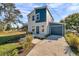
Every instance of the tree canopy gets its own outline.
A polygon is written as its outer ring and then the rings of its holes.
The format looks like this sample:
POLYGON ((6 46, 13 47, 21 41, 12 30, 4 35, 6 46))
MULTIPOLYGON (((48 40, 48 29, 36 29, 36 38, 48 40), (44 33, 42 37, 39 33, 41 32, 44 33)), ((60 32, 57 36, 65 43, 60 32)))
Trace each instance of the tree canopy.
POLYGON ((65 24, 66 25, 66 29, 74 29, 78 30, 79 26, 79 13, 75 13, 73 14, 68 16, 63 20, 60 21, 60 22, 65 24))
POLYGON ((17 22, 22 23, 20 20, 23 16, 21 14, 20 10, 18 10, 15 5, 16 4, 10 3, 0 3, 0 17, 3 16, 4 16, 3 21, 5 25, 4 26, 4 31, 5 29, 6 31, 7 25, 12 23, 17 24, 17 22))

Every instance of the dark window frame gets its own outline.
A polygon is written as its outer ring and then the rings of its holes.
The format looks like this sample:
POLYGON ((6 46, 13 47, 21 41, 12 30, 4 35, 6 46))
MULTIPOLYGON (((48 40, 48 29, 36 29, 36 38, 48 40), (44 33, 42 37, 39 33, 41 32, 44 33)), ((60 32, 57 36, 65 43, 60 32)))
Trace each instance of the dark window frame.
POLYGON ((32 19, 33 22, 35 20, 35 16, 33 14, 32 19))

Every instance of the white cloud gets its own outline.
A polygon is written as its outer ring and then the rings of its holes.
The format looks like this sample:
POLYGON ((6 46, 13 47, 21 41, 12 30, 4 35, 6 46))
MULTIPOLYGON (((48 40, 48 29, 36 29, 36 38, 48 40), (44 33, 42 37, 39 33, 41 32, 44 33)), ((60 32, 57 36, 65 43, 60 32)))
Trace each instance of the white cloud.
POLYGON ((36 8, 37 7, 41 7, 39 5, 35 5, 32 7, 36 8))
POLYGON ((26 14, 26 15, 31 12, 25 8, 16 8, 20 10, 22 14, 26 14))
POLYGON ((27 15, 28 14, 31 12, 27 10, 21 10, 22 13, 27 15))
POLYGON ((67 9, 71 11, 75 11, 79 9, 79 4, 77 3, 72 3, 71 6, 70 5, 67 9))
POLYGON ((30 3, 26 5, 30 6, 28 7, 35 8, 33 7, 37 7, 41 6, 36 4, 30 3))
POLYGON ((79 9, 79 6, 72 6, 68 7, 68 10, 75 11, 79 9))
POLYGON ((50 3, 46 5, 49 6, 51 8, 56 8, 63 5, 63 3, 50 3))
POLYGON ((75 6, 79 5, 79 3, 72 3, 73 6, 75 6))
POLYGON ((65 17, 66 18, 68 15, 69 14, 66 14, 62 15, 62 19, 63 21, 65 17))

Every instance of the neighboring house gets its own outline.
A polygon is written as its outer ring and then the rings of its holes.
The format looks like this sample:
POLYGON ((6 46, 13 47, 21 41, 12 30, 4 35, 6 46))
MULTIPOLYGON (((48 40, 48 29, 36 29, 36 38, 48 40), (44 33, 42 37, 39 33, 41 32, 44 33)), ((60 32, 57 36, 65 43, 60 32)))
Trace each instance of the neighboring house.
POLYGON ((44 36, 50 34, 55 35, 59 35, 63 36, 64 34, 64 25, 58 23, 54 23, 54 19, 51 14, 48 8, 46 7, 37 7, 39 8, 34 8, 34 10, 30 13, 28 15, 28 32, 32 32, 35 36, 44 36))

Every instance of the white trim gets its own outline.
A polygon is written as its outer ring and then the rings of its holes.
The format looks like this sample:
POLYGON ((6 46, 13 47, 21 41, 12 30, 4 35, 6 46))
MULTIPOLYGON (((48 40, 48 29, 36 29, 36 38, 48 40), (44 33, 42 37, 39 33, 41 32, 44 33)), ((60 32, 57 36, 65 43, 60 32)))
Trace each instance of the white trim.
POLYGON ((37 13, 35 17, 36 17, 36 21, 39 21, 40 19, 40 13, 37 13), (37 14, 39 17, 39 19, 37 19, 37 14))

